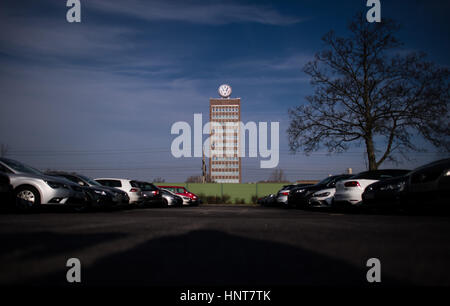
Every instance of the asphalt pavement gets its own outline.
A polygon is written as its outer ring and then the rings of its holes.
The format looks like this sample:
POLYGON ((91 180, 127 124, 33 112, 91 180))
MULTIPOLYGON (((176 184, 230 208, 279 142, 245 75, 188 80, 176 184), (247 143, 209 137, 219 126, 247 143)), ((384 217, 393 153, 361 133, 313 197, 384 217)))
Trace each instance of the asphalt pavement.
POLYGON ((201 207, 136 209, 119 211, 82 213, 46 211, 30 214, 0 213, 0 285, 66 285, 66 263, 69 258, 78 258, 81 263, 82 285, 197 286, 304 286, 373 286, 366 279, 368 258, 378 258, 381 264, 381 286, 429 285, 450 286, 450 217, 446 215, 423 216, 340 213, 237 206, 199 206, 201 207))

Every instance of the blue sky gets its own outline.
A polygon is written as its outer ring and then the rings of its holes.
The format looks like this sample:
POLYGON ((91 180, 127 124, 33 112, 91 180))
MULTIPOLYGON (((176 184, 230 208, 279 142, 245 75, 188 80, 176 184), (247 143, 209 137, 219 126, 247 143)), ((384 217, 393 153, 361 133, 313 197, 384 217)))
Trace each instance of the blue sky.
MULTIPOLYGON (((356 147, 344 154, 329 156, 323 150, 310 156, 289 154, 286 130, 289 123, 287 112, 289 108, 304 103, 304 97, 312 92, 308 77, 302 71, 302 67, 322 46, 321 37, 332 28, 340 35, 345 35, 347 22, 357 11, 366 10, 365 1, 136 1, 81 0, 82 23, 69 25, 66 20, 66 0, 16 1, 1 1, 0 9, 0 142, 9 145, 9 156, 43 169, 75 170, 91 176, 116 176, 149 179, 162 177, 169 181, 183 181, 190 175, 200 174, 201 159, 176 159, 171 156, 170 145, 175 136, 170 134, 170 125, 179 120, 193 123, 193 113, 203 113, 206 121, 209 97, 217 97, 217 87, 224 82, 233 86, 233 96, 242 98, 242 116, 244 121, 280 121, 280 168, 285 170, 288 179, 319 179, 329 174, 341 172, 350 167, 356 171, 365 170, 364 147, 356 147)), ((382 16, 396 19, 403 26, 398 36, 405 43, 404 50, 424 51, 436 63, 449 66, 450 28, 447 14, 450 4, 439 1, 406 1, 382 1, 382 16)), ((385 164, 384 167, 411 168, 448 155, 430 147, 418 139, 418 143, 429 149, 428 153, 414 153, 400 165, 385 164)), ((265 180, 272 170, 260 169, 258 159, 243 159, 243 181, 265 180)))

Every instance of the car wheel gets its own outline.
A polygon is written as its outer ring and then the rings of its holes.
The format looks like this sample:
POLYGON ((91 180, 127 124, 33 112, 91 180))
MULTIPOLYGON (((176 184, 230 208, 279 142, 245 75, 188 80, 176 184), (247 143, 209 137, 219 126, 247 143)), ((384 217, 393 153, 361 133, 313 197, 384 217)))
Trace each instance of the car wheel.
POLYGON ((142 201, 143 202, 139 202, 137 205, 138 208, 147 208, 147 206, 148 206, 146 202, 142 201))
POLYGON ((15 208, 22 212, 28 212, 33 210, 39 207, 41 203, 40 195, 36 188, 35 188, 31 186, 21 186, 15 190, 15 208))
POLYGON ((167 199, 164 198, 162 201, 162 206, 165 207, 169 207, 169 203, 168 203, 167 199))

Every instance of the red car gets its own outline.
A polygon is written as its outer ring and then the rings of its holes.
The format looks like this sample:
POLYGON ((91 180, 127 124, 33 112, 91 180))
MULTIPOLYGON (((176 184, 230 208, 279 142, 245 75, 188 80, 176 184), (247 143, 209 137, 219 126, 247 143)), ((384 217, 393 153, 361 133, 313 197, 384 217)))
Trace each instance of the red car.
POLYGON ((165 189, 178 195, 182 197, 183 201, 183 205, 197 205, 200 203, 200 199, 194 194, 188 191, 185 187, 181 186, 157 186, 160 188, 165 189))

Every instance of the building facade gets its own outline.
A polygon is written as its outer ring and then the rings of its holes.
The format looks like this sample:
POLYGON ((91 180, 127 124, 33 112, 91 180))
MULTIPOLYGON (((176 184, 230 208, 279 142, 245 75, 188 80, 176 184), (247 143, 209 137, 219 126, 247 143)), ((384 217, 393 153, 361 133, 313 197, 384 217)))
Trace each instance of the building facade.
POLYGON ((219 89, 219 94, 222 98, 210 98, 210 141, 209 174, 211 181, 219 183, 241 183, 241 167, 240 146, 240 130, 239 123, 241 120, 240 98, 230 98, 232 88, 228 85, 222 85, 219 89))

